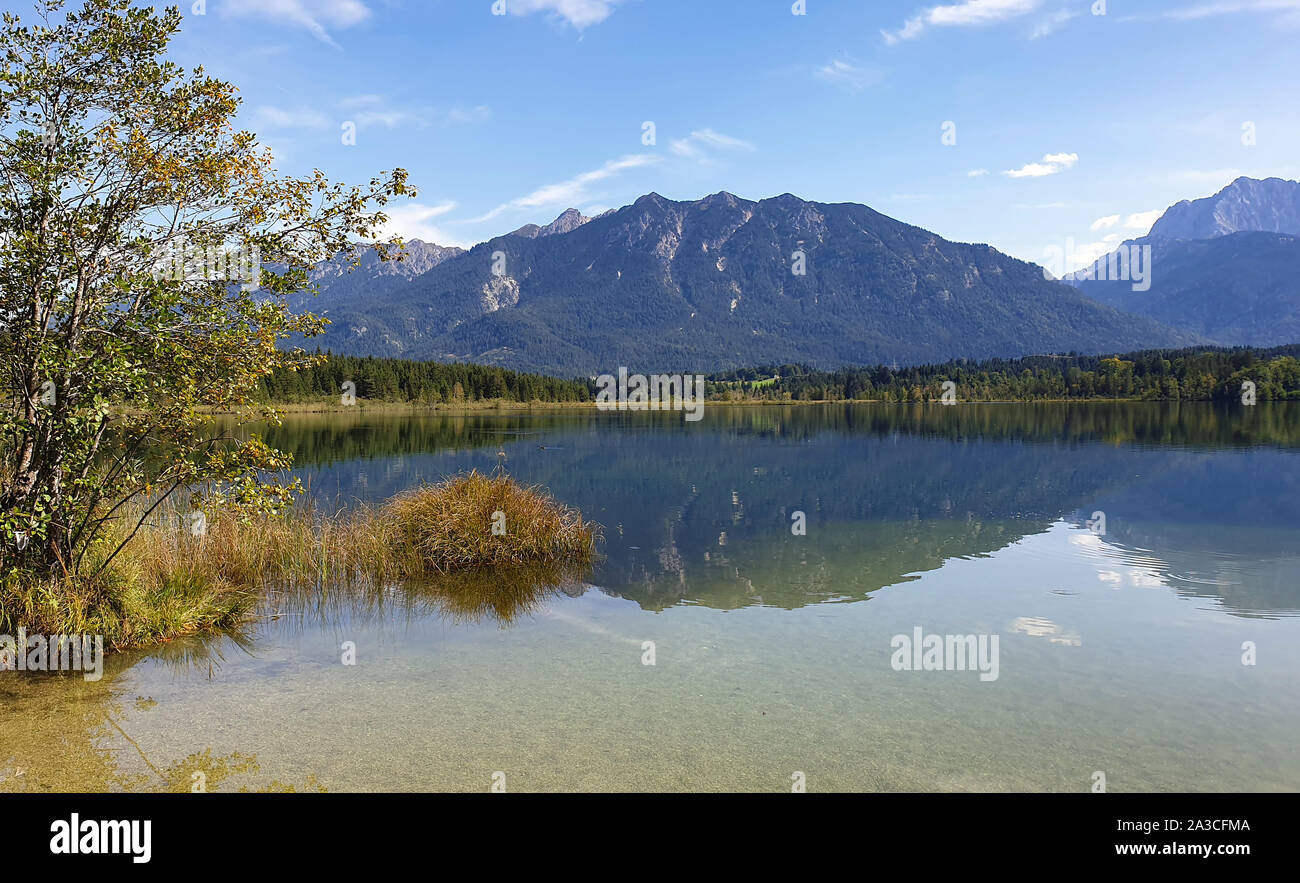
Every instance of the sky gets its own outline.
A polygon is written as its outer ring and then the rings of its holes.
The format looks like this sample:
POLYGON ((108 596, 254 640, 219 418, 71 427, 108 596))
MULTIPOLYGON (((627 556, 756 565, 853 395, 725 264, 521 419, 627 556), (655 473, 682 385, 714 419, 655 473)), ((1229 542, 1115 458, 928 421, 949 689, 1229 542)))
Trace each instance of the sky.
MULTIPOLYGON (((670 199, 691 200, 724 190, 752 200, 788 193, 820 202, 858 202, 956 241, 987 243, 1016 257, 1043 263, 1051 248, 1071 250, 1071 269, 1146 231, 1169 204, 1213 194, 1238 176, 1300 178, 1300 0, 956 0, 938 5, 902 0, 178 0, 186 20, 170 56, 238 85, 243 101, 239 122, 273 149, 281 171, 298 175, 318 168, 331 178, 360 184, 382 169, 407 168, 420 196, 391 210, 391 233, 464 247, 529 223, 547 223, 569 206, 591 215, 654 191, 670 199)), ((0 7, 29 14, 27 0, 5 0, 0 7)))

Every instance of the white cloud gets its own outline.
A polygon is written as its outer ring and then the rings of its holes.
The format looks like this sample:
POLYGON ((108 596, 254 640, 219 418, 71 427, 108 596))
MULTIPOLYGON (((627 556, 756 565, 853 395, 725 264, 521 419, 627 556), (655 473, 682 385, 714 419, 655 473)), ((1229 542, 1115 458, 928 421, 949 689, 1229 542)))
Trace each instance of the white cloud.
POLYGON ((1072 167, 1078 160, 1078 155, 1073 153, 1046 154, 1041 161, 1029 163, 1018 169, 1002 171, 1003 176, 1015 178, 1032 177, 1043 177, 1058 173, 1072 167))
POLYGON ((693 131, 687 138, 673 139, 670 143, 670 150, 676 155, 697 160, 702 163, 710 162, 709 149, 752 152, 757 149, 752 143, 707 129, 693 131))
POLYGON ((381 125, 392 130, 402 123, 418 119, 416 115, 410 111, 400 109, 390 106, 385 96, 373 94, 366 94, 347 97, 338 104, 360 130, 376 125, 381 125))
POLYGON ((1057 154, 1048 154, 1044 156, 1043 162, 1056 165, 1061 165, 1068 168, 1078 162, 1078 155, 1073 153, 1059 153, 1057 154))
POLYGON ((929 23, 935 25, 977 25, 995 22, 1028 13, 1039 5, 1039 0, 965 0, 965 2, 950 5, 933 7, 928 12, 929 23))
POLYGON ((405 108, 393 106, 384 95, 366 94, 349 97, 341 101, 339 106, 348 112, 350 120, 361 130, 378 125, 390 129, 407 124, 413 124, 424 127, 444 128, 457 125, 484 121, 492 115, 489 107, 481 105, 470 108, 458 107, 443 109, 428 107, 405 108))
POLYGON ((1091 266, 1099 259, 1111 253, 1121 244, 1123 238, 1116 234, 1110 234, 1097 241, 1075 244, 1074 250, 1065 256, 1065 272, 1070 273, 1091 266))
POLYGON ((1015 178, 1026 177, 1041 177, 1051 175, 1061 171, 1059 167, 1050 164, 1030 163, 1016 170, 1006 170, 1002 173, 1006 176, 1015 178))
POLYGON ((555 18, 562 20, 576 28, 581 29, 602 22, 612 14, 615 6, 624 0, 506 0, 506 10, 512 15, 527 15, 536 12, 544 12, 555 18))
POLYGON ((377 126, 394 129, 402 125, 442 128, 484 121, 492 115, 487 106, 441 108, 425 107, 402 108, 390 105, 382 95, 356 95, 340 101, 338 113, 331 116, 307 107, 288 109, 272 105, 261 105, 253 112, 252 127, 258 131, 297 129, 316 130, 335 127, 344 122, 354 123, 359 130, 377 126))
POLYGON ((318 129, 331 127, 331 120, 323 114, 309 108, 286 109, 271 105, 261 105, 254 111, 253 126, 258 130, 279 129, 318 129))
POLYGON ((967 171, 967 176, 973 178, 985 176, 990 174, 989 170, 982 168, 967 171))
POLYGON ((616 175, 625 170, 647 166, 659 162, 658 157, 648 154, 631 154, 607 162, 598 168, 581 174, 568 180, 543 186, 529 194, 502 204, 481 216, 471 219, 465 223, 480 223, 494 218, 509 211, 546 208, 550 207, 563 209, 590 200, 587 185, 616 175))
POLYGON ((1195 20, 1214 16, 1247 13, 1290 12, 1300 11, 1300 0, 1222 0, 1222 2, 1207 2, 1179 9, 1170 10, 1164 13, 1163 17, 1179 20, 1195 20))
POLYGON ((883 74, 877 70, 861 67, 839 59, 835 59, 817 70, 817 76, 827 82, 854 92, 878 83, 883 78, 883 74))
POLYGON ((418 239, 430 243, 446 246, 471 247, 474 243, 463 240, 442 228, 429 223, 434 219, 442 216, 455 209, 457 203, 446 201, 435 205, 430 206, 417 203, 410 203, 384 208, 389 220, 381 227, 381 233, 384 237, 399 236, 406 240, 418 239))
POLYGON ((881 32, 887 44, 892 45, 918 37, 928 27, 952 27, 988 25, 1030 13, 1040 5, 1041 0, 965 0, 959 3, 932 7, 907 20, 900 29, 893 31, 885 30, 881 32))
POLYGON ((726 149, 737 149, 751 151, 756 149, 752 143, 719 133, 711 129, 705 129, 693 132, 690 137, 706 145, 726 149))
POLYGON ((1143 235, 1149 232, 1154 224, 1164 213, 1164 209, 1156 209, 1151 211, 1129 214, 1124 224, 1125 229, 1139 231, 1143 235))
POLYGON ((1123 242, 1148 233, 1154 224, 1164 213, 1160 208, 1152 211, 1102 216, 1093 221, 1089 229, 1094 233, 1105 230, 1130 231, 1125 233, 1115 232, 1108 233, 1096 241, 1075 244, 1073 251, 1065 256, 1066 272, 1072 272, 1092 266, 1096 261, 1114 252, 1123 242))
POLYGON ((1062 8, 1043 19, 1033 28, 1029 35, 1030 40, 1039 39, 1050 35, 1061 29, 1073 19, 1078 17, 1078 13, 1068 9, 1062 8))
POLYGON ((225 0, 219 7, 222 14, 235 18, 256 18, 287 26, 305 29, 321 41, 333 46, 338 46, 326 28, 345 29, 365 21, 371 15, 371 11, 363 0, 225 0))
POLYGON ((888 45, 893 45, 899 42, 912 39, 920 35, 926 26, 923 15, 906 20, 902 28, 895 32, 881 31, 882 35, 888 45))

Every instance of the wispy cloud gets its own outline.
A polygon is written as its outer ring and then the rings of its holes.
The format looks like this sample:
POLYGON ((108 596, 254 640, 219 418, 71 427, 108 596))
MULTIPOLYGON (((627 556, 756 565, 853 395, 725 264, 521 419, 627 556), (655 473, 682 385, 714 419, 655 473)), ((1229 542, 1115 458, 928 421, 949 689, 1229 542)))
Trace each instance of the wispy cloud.
POLYGON ((1046 154, 1041 161, 1029 163, 1018 169, 1002 171, 1003 175, 1011 178, 1042 177, 1056 174, 1073 166, 1079 159, 1078 155, 1073 153, 1046 154))
POLYGON ((885 74, 878 70, 859 66, 843 60, 835 59, 817 70, 817 77, 835 86, 856 92, 880 82, 885 74))
POLYGON ((918 37, 929 27, 956 27, 989 25, 1027 14, 1038 8, 1042 0, 965 0, 959 3, 931 7, 906 20, 902 27, 892 31, 882 30, 882 36, 887 44, 892 45, 918 37))
POLYGON ((974 169, 967 172, 967 176, 973 178, 986 176, 990 173, 988 169, 980 168, 978 169, 974 169))
POLYGON ((1064 272, 1071 273, 1092 265, 1099 259, 1113 252, 1123 242, 1123 237, 1117 233, 1112 233, 1097 241, 1074 243, 1073 250, 1064 255, 1064 272))
POLYGON ((1029 35, 1030 40, 1040 39, 1056 32, 1062 28, 1072 20, 1078 17, 1079 13, 1066 8, 1062 8, 1053 12, 1042 19, 1034 26, 1029 35))
POLYGON ((1144 235, 1149 232, 1154 224, 1165 213, 1161 208, 1149 211, 1129 214, 1126 219, 1124 225, 1125 229, 1139 232, 1139 234, 1144 235))
POLYGON ((430 223, 435 219, 447 214, 456 208, 456 202, 447 201, 434 205, 424 205, 417 203, 411 203, 385 208, 388 220, 381 229, 382 236, 399 236, 406 240, 418 239, 427 242, 445 246, 469 247, 475 243, 464 240, 443 228, 430 223))
POLYGON ((1178 20, 1193 20, 1216 16, 1249 13, 1300 12, 1300 0, 1219 0, 1219 2, 1207 2, 1163 12, 1163 17, 1178 20))
POLYGON ((487 106, 438 108, 434 107, 402 107, 394 105, 381 95, 358 95, 340 101, 336 112, 328 114, 307 107, 285 108, 274 105, 260 105, 254 110, 251 127, 258 132, 281 130, 317 130, 336 127, 343 121, 354 123, 359 130, 379 126, 392 130, 408 124, 422 128, 444 128, 483 121, 491 117, 491 111, 487 106))
POLYGON ((308 108, 285 109, 272 105, 260 105, 255 110, 252 121, 254 128, 260 131, 286 129, 320 129, 330 127, 332 122, 326 115, 308 108))
POLYGON ((424 106, 418 107, 403 107, 395 105, 382 95, 368 94, 345 98, 339 105, 360 130, 378 125, 390 129, 409 124, 424 127, 446 128, 451 126, 486 121, 491 115, 491 110, 486 106, 440 108, 424 106))
POLYGON ((1149 211, 1124 214, 1118 213, 1097 218, 1088 228, 1094 234, 1109 230, 1101 238, 1091 241, 1072 242, 1073 250, 1065 256, 1065 272, 1073 272, 1091 266, 1098 260, 1113 252, 1124 242, 1148 234, 1155 222, 1165 213, 1161 208, 1149 211))
POLYGON ((1127 215, 1117 214, 1105 216, 1097 219, 1091 224, 1089 229, 1093 232, 1110 229, 1120 226, 1126 230, 1139 231, 1142 235, 1149 231, 1154 224, 1164 212, 1160 208, 1152 211, 1132 213, 1127 215))
POLYGON ((670 142, 670 149, 674 154, 702 162, 711 161, 710 150, 754 152, 757 148, 752 143, 705 128, 692 132, 687 138, 675 139, 670 142))
POLYGON ((564 181, 543 186, 529 194, 502 204, 483 215, 468 220, 463 223, 479 223, 490 220, 511 211, 547 208, 566 208, 592 199, 587 187, 592 183, 610 178, 624 171, 657 163, 659 158, 649 153, 627 155, 607 162, 598 168, 581 174, 564 181))
POLYGON ((624 0, 506 0, 506 11, 514 15, 527 15, 538 12, 543 12, 578 29, 582 29, 602 22, 612 14, 615 7, 624 0))
POLYGON ((372 12, 363 0, 225 0, 219 6, 220 14, 235 18, 252 18, 306 30, 321 41, 338 48, 328 29, 345 29, 365 21, 372 12))

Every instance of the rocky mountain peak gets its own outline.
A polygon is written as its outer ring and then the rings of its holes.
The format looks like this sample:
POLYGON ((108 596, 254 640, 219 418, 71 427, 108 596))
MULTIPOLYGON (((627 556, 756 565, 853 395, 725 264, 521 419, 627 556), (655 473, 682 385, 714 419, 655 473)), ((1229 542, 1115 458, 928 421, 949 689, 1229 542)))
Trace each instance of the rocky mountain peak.
POLYGON ((580 213, 577 209, 569 208, 562 213, 550 224, 543 228, 539 234, 543 236, 567 233, 587 223, 590 219, 580 213))
POLYGON ((1168 239, 1208 239, 1240 232, 1265 232, 1300 235, 1300 183, 1277 178, 1255 179, 1243 176, 1238 178, 1214 195, 1200 199, 1182 201, 1170 207, 1152 228, 1150 236, 1168 239))
POLYGON ((514 231, 511 235, 532 239, 571 232, 573 230, 589 222, 591 219, 581 214, 577 209, 569 208, 560 214, 554 221, 544 226, 539 226, 535 224, 528 224, 514 231))

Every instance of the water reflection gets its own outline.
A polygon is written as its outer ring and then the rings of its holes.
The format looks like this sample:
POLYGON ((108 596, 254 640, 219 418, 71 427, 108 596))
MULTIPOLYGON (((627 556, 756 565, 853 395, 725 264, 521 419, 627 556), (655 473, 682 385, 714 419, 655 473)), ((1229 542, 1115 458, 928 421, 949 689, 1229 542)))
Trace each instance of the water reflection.
POLYGON ((683 424, 679 415, 589 414, 291 418, 268 439, 292 452, 320 498, 379 500, 418 482, 503 461, 518 480, 542 485, 604 526, 604 558, 591 572, 489 571, 406 585, 329 585, 274 592, 246 630, 108 658, 103 680, 0 675, 0 790, 192 790, 198 772, 209 790, 486 789, 491 772, 507 766, 535 789, 787 789, 792 757, 829 788, 1078 790, 1095 769, 1118 769, 1127 789, 1255 790, 1296 785, 1295 615, 1300 611, 1300 406, 1096 406, 709 408, 700 424, 683 424), (901 679, 889 668, 889 636, 923 623, 930 631, 1002 633, 1005 659, 995 687, 962 678, 901 679), (1238 650, 1247 639, 1269 649, 1258 667, 1241 666, 1238 650), (357 641, 363 664, 340 665, 341 642, 357 641), (642 665, 643 641, 658 641, 659 666, 642 665), (807 536, 791 533, 794 512, 807 515, 807 536), (1087 527, 1095 511, 1106 513, 1104 534, 1087 527))
POLYGON ((1281 403, 1237 408, 1198 404, 1100 404, 1083 405, 843 406, 784 408, 710 406, 702 423, 685 424, 677 414, 577 412, 465 416, 309 415, 268 431, 269 442, 293 453, 315 494, 336 501, 383 499, 415 483, 470 468, 492 469, 503 459, 523 482, 540 484, 605 527, 604 561, 590 579, 605 591, 655 611, 686 603, 731 610, 756 604, 792 609, 817 603, 865 600, 882 587, 906 583, 952 559, 985 556, 1065 520, 1103 509, 1112 523, 1104 544, 1122 557, 1130 548, 1146 553, 1157 580, 1191 596, 1211 598, 1232 612, 1286 615, 1298 612, 1295 544, 1287 529, 1300 521, 1300 406, 1281 403), (794 512, 806 513, 807 536, 790 533, 794 512))
POLYGON ((285 628, 333 628, 343 623, 387 625, 438 616, 456 624, 494 623, 503 628, 544 608, 549 599, 580 596, 586 591, 589 568, 552 565, 485 568, 437 576, 426 579, 377 586, 364 581, 284 588, 266 596, 261 617, 272 620, 285 619, 285 628))

